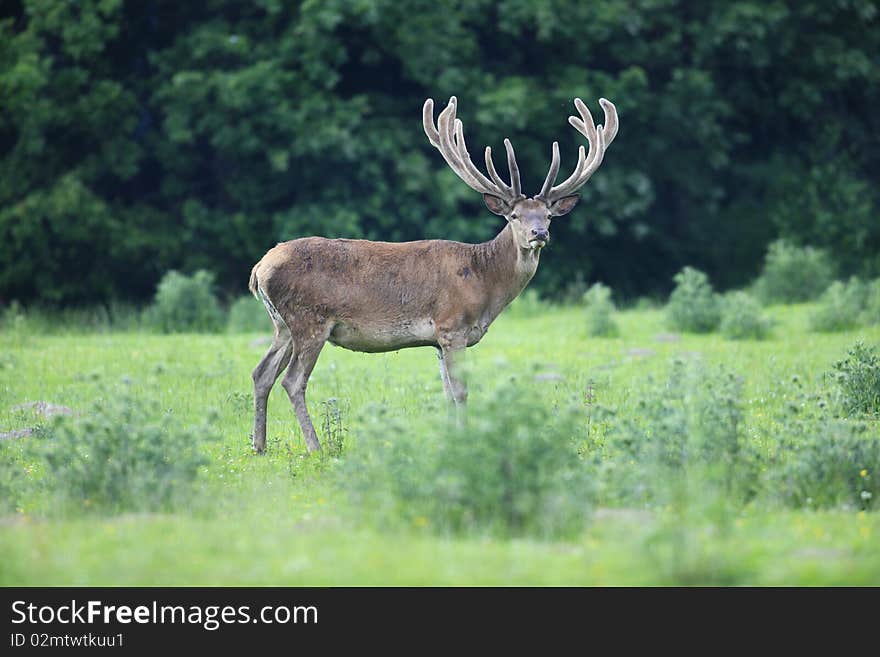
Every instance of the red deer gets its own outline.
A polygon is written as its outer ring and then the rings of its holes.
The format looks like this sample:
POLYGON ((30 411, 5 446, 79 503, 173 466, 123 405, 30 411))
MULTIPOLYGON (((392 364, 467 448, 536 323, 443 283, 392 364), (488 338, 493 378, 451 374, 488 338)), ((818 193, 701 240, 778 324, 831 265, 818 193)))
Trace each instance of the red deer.
POLYGON ((524 288, 535 274, 542 248, 548 244, 551 217, 568 214, 578 201, 577 190, 586 183, 602 162, 605 151, 617 134, 618 123, 615 105, 600 98, 606 124, 596 126, 586 105, 579 98, 574 101, 580 117, 569 116, 569 123, 588 140, 589 153, 580 145, 576 169, 566 180, 555 186, 560 164, 558 142, 553 142, 551 166, 539 194, 529 199, 521 192, 520 177, 511 141, 504 139, 511 183, 504 182, 495 169, 489 146, 484 150, 488 178, 472 162, 465 143, 462 122, 456 118, 457 100, 453 96, 434 124, 433 100, 427 99, 422 110, 426 136, 461 180, 481 194, 488 210, 507 219, 505 226, 494 239, 477 245, 436 239, 401 243, 309 237, 278 243, 251 270, 249 289, 264 304, 274 325, 274 339, 268 352, 253 371, 255 415, 252 446, 258 453, 265 451, 267 399, 280 373, 287 368, 282 384, 290 397, 309 452, 321 447, 306 406, 306 384, 325 342, 359 352, 382 352, 429 345, 438 351, 443 388, 453 404, 464 405, 468 391, 456 363, 462 350, 479 342, 495 318, 524 288))

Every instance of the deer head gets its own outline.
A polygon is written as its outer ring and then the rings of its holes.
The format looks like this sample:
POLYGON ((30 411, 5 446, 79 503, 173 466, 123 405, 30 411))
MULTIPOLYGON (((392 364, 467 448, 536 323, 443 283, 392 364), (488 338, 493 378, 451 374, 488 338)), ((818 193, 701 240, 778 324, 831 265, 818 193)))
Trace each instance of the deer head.
POLYGON ((485 148, 485 160, 488 178, 472 163, 464 140, 462 120, 456 118, 457 98, 453 96, 434 124, 433 99, 427 99, 423 107, 423 126, 430 143, 438 149, 451 169, 470 187, 483 195, 484 202, 490 211, 506 218, 512 230, 516 243, 521 249, 538 251, 549 243, 549 229, 551 217, 568 214, 575 206, 579 198, 577 191, 586 183, 602 162, 605 150, 617 135, 618 123, 615 105, 603 98, 599 101, 605 116, 605 125, 596 126, 587 107, 579 97, 574 102, 580 117, 569 116, 569 123, 588 140, 589 153, 580 145, 577 165, 570 177, 558 185, 554 185, 560 167, 559 142, 553 142, 551 164, 540 193, 530 199, 522 193, 519 171, 510 139, 504 139, 510 175, 510 184, 505 183, 495 169, 490 146, 485 148))

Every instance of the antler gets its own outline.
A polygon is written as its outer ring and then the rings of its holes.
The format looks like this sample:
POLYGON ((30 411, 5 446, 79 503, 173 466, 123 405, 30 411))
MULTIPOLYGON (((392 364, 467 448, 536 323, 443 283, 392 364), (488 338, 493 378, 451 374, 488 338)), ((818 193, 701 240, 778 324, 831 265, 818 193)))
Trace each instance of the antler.
POLYGON ((434 104, 432 99, 427 99, 423 107, 423 123, 425 132, 431 144, 438 149, 451 169, 469 186, 477 192, 491 194, 510 201, 516 201, 524 197, 521 191, 520 177, 513 148, 508 138, 504 140, 511 180, 508 186, 497 173, 492 158, 491 147, 486 147, 485 152, 486 167, 491 180, 484 175, 472 162, 464 140, 462 120, 456 118, 457 98, 452 95, 447 106, 439 115, 437 125, 434 125, 433 112, 434 104))
POLYGON ((590 111, 580 98, 575 98, 574 102, 581 119, 570 115, 568 122, 586 138, 590 147, 588 159, 583 146, 579 147, 577 166, 571 176, 559 185, 553 186, 559 170, 560 162, 558 143, 553 143, 551 165, 541 191, 537 197, 551 202, 574 193, 586 183, 602 162, 605 151, 618 133, 618 119, 615 106, 606 99, 600 98, 599 102, 603 109, 605 117, 605 124, 596 127, 590 111))

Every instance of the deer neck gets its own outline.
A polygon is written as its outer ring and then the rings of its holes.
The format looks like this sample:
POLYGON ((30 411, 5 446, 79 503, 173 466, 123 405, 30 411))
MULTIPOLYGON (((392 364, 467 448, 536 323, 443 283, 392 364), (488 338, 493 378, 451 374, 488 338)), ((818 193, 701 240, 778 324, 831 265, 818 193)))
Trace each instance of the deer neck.
POLYGON ((490 283, 487 313, 493 320, 514 299, 519 295, 535 274, 539 263, 540 249, 523 249, 517 245, 512 229, 508 223, 492 241, 477 245, 486 269, 486 278, 490 283))

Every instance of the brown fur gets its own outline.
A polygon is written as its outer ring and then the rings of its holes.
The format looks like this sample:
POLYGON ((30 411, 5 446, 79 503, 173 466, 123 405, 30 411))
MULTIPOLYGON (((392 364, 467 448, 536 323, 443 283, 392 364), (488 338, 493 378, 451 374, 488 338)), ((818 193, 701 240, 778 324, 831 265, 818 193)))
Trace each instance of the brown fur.
POLYGON ((275 339, 266 356, 254 371, 255 393, 254 447, 259 453, 265 449, 266 409, 269 390, 289 362, 290 366, 282 383, 291 399, 310 451, 320 446, 305 404, 305 388, 324 341, 356 351, 379 352, 419 346, 435 346, 441 358, 441 376, 447 395, 457 404, 464 404, 468 392, 455 367, 456 354, 479 341, 498 314, 513 300, 531 279, 537 267, 541 248, 528 241, 530 226, 540 224, 545 235, 550 213, 545 203, 524 200, 516 205, 522 217, 511 220, 492 241, 476 244, 439 240, 394 243, 308 237, 278 244, 263 257, 252 270, 248 288, 263 301, 275 325, 275 339))
POLYGON ((250 280, 255 291, 255 281, 288 323, 314 322, 365 330, 378 338, 387 337, 386 344, 360 345, 340 340, 339 345, 357 351, 385 351, 425 345, 439 346, 440 333, 464 326, 485 328, 519 292, 534 272, 517 274, 516 254, 499 247, 508 246, 509 230, 505 229, 495 240, 479 245, 440 240, 394 243, 312 237, 281 243, 269 251, 254 269, 250 280), (417 320, 432 321, 437 330, 423 339, 408 333, 417 320))
POLYGON ((553 187, 559 168, 558 144, 553 144, 553 160, 540 195, 529 199, 523 195, 512 145, 505 140, 511 184, 500 180, 487 148, 486 157, 490 181, 472 165, 463 140, 462 123, 455 116, 457 100, 453 96, 434 126, 432 99, 423 106, 423 124, 430 143, 439 149, 447 163, 464 182, 482 195, 489 210, 506 218, 508 224, 493 240, 476 245, 436 239, 399 243, 308 237, 277 244, 252 269, 248 288, 265 306, 276 328, 272 346, 253 372, 255 416, 252 446, 261 453, 266 445, 266 410, 269 393, 280 374, 287 368, 282 384, 290 397, 309 451, 321 448, 307 409, 305 395, 309 377, 325 341, 354 351, 380 352, 420 346, 434 346, 439 352, 442 383, 447 396, 459 407, 467 400, 467 390, 457 363, 462 350, 479 342, 500 312, 520 293, 535 273, 542 248, 548 243, 551 217, 567 214, 578 203, 577 190, 600 164, 604 149, 617 132, 616 111, 608 101, 600 100, 606 114, 607 141, 602 127, 596 129, 581 99, 574 100, 582 119, 569 118, 572 125, 586 136, 592 147, 589 161, 581 146, 578 165, 567 181, 553 187))

